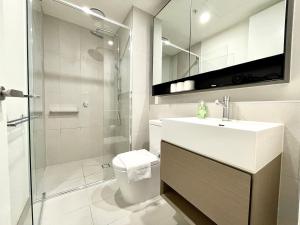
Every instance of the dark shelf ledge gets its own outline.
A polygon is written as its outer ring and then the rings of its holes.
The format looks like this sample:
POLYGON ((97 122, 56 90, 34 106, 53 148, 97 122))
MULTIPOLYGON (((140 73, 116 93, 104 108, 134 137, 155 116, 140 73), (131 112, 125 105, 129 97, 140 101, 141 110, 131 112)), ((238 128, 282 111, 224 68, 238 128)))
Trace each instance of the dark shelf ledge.
POLYGON ((208 72, 164 83, 159 84, 152 86, 152 96, 163 95, 174 95, 179 94, 190 93, 202 90, 214 89, 218 88, 234 86, 239 86, 249 84, 258 84, 264 82, 280 81, 284 81, 284 72, 285 54, 281 54, 237 65, 236 65, 218 70, 208 72), (173 83, 180 82, 192 79, 195 83, 195 90, 170 93, 170 85, 173 83))

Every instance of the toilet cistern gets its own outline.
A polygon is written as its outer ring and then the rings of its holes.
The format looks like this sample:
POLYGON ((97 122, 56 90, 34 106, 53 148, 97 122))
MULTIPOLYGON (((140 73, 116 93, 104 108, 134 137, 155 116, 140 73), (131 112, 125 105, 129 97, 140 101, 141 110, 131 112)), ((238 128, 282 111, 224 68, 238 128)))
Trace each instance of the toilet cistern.
POLYGON ((224 96, 222 100, 223 101, 221 101, 217 99, 217 100, 214 102, 218 105, 222 106, 223 110, 223 116, 222 120, 225 121, 229 121, 230 119, 230 96, 224 96))

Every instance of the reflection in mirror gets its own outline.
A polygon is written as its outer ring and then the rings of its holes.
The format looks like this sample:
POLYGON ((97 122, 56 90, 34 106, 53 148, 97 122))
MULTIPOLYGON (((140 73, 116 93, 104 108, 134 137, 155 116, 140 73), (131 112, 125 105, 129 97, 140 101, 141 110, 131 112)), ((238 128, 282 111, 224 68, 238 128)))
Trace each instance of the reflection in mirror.
POLYGON ((166 7, 169 10, 163 10, 154 18, 154 43, 153 62, 155 66, 153 67, 154 73, 154 83, 157 84, 189 76, 190 54, 189 55, 190 37, 190 10, 191 0, 171 0, 166 7), (178 15, 180 15, 180 20, 178 20, 178 15), (182 29, 177 29, 179 25, 182 29))
POLYGON ((154 32, 154 78, 153 83, 154 85, 190 76, 204 73, 260 59, 282 54, 284 52, 286 1, 270 0, 254 0, 250 1, 230 0, 226 1, 206 0, 191 0, 191 6, 188 1, 181 1, 172 0, 155 18, 155 30, 160 32, 154 32), (190 23, 187 24, 184 9, 190 12, 190 23), (190 34, 186 31, 189 26, 191 27, 190 34))
POLYGON ((196 65, 196 69, 199 64, 199 56, 171 42, 166 38, 162 37, 162 46, 163 50, 162 51, 163 55, 162 56, 162 82, 167 82, 171 80, 174 80, 186 77, 188 77, 190 68, 195 65, 196 65), (193 56, 194 60, 194 64, 190 67, 189 66, 189 59, 190 55, 193 56))
MULTIPOLYGON (((200 66, 197 68, 192 67, 190 75, 199 74, 247 62, 284 53, 285 9, 285 1, 271 0, 257 0, 247 1, 233 0, 225 1, 203 0, 192 0, 191 25, 191 50, 200 55, 200 66)), ((195 59, 191 59, 191 65, 194 63, 195 59)))

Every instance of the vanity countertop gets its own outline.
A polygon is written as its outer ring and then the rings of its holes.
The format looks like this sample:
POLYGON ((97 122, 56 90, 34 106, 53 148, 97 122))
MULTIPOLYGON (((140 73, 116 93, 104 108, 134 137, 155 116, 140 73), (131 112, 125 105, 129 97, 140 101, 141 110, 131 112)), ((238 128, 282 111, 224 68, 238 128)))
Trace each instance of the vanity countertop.
POLYGON ((249 121, 234 120, 230 121, 222 121, 221 119, 213 118, 199 119, 195 117, 186 117, 184 118, 172 118, 162 119, 162 140, 166 141, 196 153, 226 164, 250 173, 255 174, 270 162, 283 152, 283 145, 284 125, 279 123, 272 123, 249 121))

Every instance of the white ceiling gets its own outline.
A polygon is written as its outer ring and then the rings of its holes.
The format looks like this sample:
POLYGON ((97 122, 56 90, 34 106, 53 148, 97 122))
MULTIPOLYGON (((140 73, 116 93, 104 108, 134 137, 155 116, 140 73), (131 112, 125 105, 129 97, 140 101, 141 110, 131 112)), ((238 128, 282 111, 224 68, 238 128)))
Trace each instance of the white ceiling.
MULTIPOLYGON (((165 5, 168 0, 65 0, 71 3, 75 4, 79 6, 85 6, 91 8, 97 8, 103 11, 106 15, 106 17, 114 20, 122 24, 132 7, 134 6, 141 9, 149 14, 154 15, 165 5)), ((95 29, 94 25, 95 21, 90 18, 86 15, 66 6, 60 4, 52 0, 42 0, 42 5, 44 13, 58 18, 66 21, 71 22, 90 29, 95 29)))
MULTIPOLYGON (((195 44, 214 35, 219 32, 223 31, 255 14, 260 11, 273 5, 281 0, 207 0, 192 0, 192 10, 197 10, 197 13, 192 13, 191 21, 192 21, 191 28, 192 32, 191 45, 195 44), (211 15, 210 21, 206 24, 201 24, 198 22, 200 13, 209 11, 211 15)), ((159 14, 157 17, 162 21, 163 32, 163 36, 168 39, 173 43, 183 48, 188 48, 189 44, 189 20, 190 22, 189 7, 186 1, 178 0, 172 0, 159 14)), ((169 54, 175 54, 179 51, 174 50, 169 54)))

